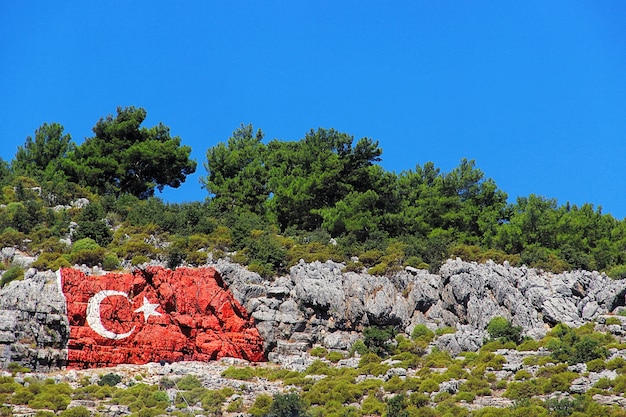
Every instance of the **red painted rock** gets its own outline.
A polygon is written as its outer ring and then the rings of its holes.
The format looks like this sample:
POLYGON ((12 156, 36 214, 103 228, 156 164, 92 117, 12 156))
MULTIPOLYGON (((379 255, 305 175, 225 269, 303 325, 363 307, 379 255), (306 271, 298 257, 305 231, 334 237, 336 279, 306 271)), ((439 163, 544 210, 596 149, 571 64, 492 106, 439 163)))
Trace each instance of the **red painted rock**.
POLYGON ((217 271, 212 268, 179 268, 174 271, 158 267, 150 267, 130 273, 111 273, 101 276, 88 276, 77 270, 65 268, 61 270, 62 289, 67 301, 67 309, 70 328, 70 338, 68 346, 68 368, 82 368, 128 364, 141 364, 164 360, 170 362, 186 360, 208 361, 226 357, 235 357, 255 361, 264 361, 263 341, 254 325, 254 320, 234 298, 223 282, 217 271))

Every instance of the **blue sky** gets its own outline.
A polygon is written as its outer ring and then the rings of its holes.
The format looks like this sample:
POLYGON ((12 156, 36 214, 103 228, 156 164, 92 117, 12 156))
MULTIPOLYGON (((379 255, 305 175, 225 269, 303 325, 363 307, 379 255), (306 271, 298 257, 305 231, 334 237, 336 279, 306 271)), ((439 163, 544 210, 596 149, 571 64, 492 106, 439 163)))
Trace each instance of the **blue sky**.
POLYGON ((368 136, 380 142, 385 170, 400 172, 431 160, 444 171, 452 170, 463 157, 476 160, 477 166, 514 200, 533 193, 578 205, 588 202, 621 219, 626 213, 626 1, 567 1, 404 1, 384 2, 362 1, 205 1, 152 1, 27 2, 3 1, 0 6, 0 158, 12 160, 18 146, 44 122, 60 122, 77 143, 84 141, 99 118, 114 113, 117 106, 139 106, 148 110, 147 127, 162 121, 192 149, 199 168, 179 189, 168 189, 158 196, 172 202, 203 200, 208 195, 199 185, 208 148, 227 138, 242 122, 263 129, 267 139, 298 140, 311 128, 333 128, 360 137, 368 136))

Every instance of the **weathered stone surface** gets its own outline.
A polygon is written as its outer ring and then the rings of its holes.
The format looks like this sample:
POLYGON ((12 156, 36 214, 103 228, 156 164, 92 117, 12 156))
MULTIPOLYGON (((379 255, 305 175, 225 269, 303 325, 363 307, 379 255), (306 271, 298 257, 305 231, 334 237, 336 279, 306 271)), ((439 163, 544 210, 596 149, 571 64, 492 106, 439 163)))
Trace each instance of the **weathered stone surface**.
POLYGON ((68 345, 68 367, 78 367, 109 366, 122 363, 137 364, 162 361, 173 362, 185 360, 207 361, 229 356, 256 361, 264 359, 262 340, 254 325, 253 320, 225 287, 218 273, 212 268, 191 269, 181 268, 174 271, 150 266, 144 270, 136 270, 131 274, 110 274, 98 277, 89 277, 74 269, 63 269, 61 273, 63 291, 67 299, 67 308, 70 327, 70 337, 68 345))
POLYGON ((65 366, 67 354, 66 349, 69 335, 69 331, 66 313, 65 301, 60 292, 57 282, 57 276, 51 271, 38 273, 32 269, 25 274, 25 279, 21 281, 14 281, 0 290, 0 366, 5 367, 11 362, 17 362, 32 369, 47 370, 65 366))
MULTIPOLYGON (((490 262, 480 264, 448 259, 437 276, 424 270, 406 269, 389 276, 371 276, 366 273, 344 272, 344 264, 329 261, 297 264, 284 276, 269 281, 239 265, 221 259, 212 264, 225 282, 217 284, 220 296, 202 293, 212 302, 211 317, 222 317, 221 302, 231 306, 251 330, 255 329, 265 354, 295 355, 316 344, 332 349, 348 350, 361 335, 364 327, 372 325, 392 325, 408 334, 418 324, 425 324, 432 329, 447 326, 457 329, 456 333, 439 338, 437 346, 453 352, 477 350, 487 335, 486 326, 493 317, 502 316, 523 328, 525 335, 537 338, 544 336, 548 326, 561 321, 571 325, 579 325, 620 309, 625 305, 626 280, 612 280, 600 273, 581 271, 553 274, 525 267, 517 268, 490 262), (233 294, 224 299, 223 293, 233 294), (233 298, 238 304, 229 304, 233 298)), ((39 363, 37 357, 57 357, 62 364, 69 336, 65 303, 51 272, 43 273, 30 269, 22 281, 12 283, 0 291, 0 362, 17 361, 27 366, 53 366, 39 363), (51 356, 46 349, 56 349, 61 353, 51 356)), ((169 292, 161 294, 154 278, 146 279, 153 267, 146 267, 144 272, 134 271, 130 289, 118 290, 129 294, 130 299, 118 296, 119 316, 128 315, 124 325, 106 324, 105 328, 117 334, 128 333, 134 326, 133 335, 138 336, 148 324, 157 323, 171 330, 177 327, 179 333, 210 334, 204 330, 223 324, 223 319, 199 320, 195 314, 182 313, 173 307, 187 292, 189 285, 169 283, 164 286, 169 292), (141 319, 144 292, 149 296, 148 304, 157 303, 150 295, 158 295, 160 306, 154 311, 169 314, 166 324, 163 317, 151 315, 147 323, 141 319), (135 283, 140 278, 146 282, 135 283)), ((183 349, 176 357, 192 357, 197 348, 190 349, 181 336, 180 343, 167 339, 171 349, 183 349)), ((218 337, 204 335, 204 345, 210 352, 218 352, 217 344, 230 345, 218 337)), ((99 348, 117 361, 126 360, 123 353, 106 344, 99 348)), ((102 275, 103 271, 80 267, 85 282, 93 280, 85 274, 102 275)), ((625 334, 624 325, 613 325, 602 328, 620 335, 625 334)), ((16 251, 12 247, 1 250, 2 258, 14 258, 16 251)), ((81 302, 85 312, 89 298, 96 293, 93 287, 81 302)), ((79 340, 85 341, 96 336, 80 333, 79 340)), ((76 315, 71 313, 68 320, 77 321, 76 315)), ((216 354, 201 357, 210 359, 216 354)), ((117 297, 106 297, 110 301, 117 297)))

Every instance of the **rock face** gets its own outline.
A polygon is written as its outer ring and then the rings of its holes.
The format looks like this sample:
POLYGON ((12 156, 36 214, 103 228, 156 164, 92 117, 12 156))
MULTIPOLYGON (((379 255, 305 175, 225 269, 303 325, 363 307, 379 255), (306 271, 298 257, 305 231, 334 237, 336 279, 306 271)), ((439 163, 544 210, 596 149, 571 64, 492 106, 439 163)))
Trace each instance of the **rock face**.
POLYGON ((65 300, 58 288, 56 274, 52 271, 38 272, 34 269, 30 269, 26 272, 24 281, 14 281, 0 290, 0 366, 5 367, 12 362, 19 363, 30 368, 45 371, 61 367, 66 364, 67 354, 67 343, 69 336, 69 331, 65 300))
POLYGON ((216 264, 235 295, 256 320, 268 352, 276 348, 285 351, 285 340, 292 352, 304 349, 314 343, 319 343, 330 349, 340 349, 351 345, 366 325, 393 325, 409 334, 415 325, 421 323, 431 327, 451 326, 457 329, 456 333, 439 338, 440 347, 455 352, 479 349, 487 334, 485 329, 492 317, 501 316, 522 327, 527 336, 542 337, 550 325, 563 322, 571 326, 578 326, 625 305, 626 280, 613 280, 598 272, 576 271, 559 274, 554 274, 524 267, 519 268, 496 264, 490 261, 485 264, 469 263, 459 259, 446 261, 438 275, 411 268, 388 277, 372 276, 365 273, 342 272, 344 265, 330 261, 307 264, 303 262, 291 268, 289 275, 268 283, 237 265, 220 260, 216 264))
POLYGON ((121 364, 143 364, 148 362, 205 361, 226 357, 234 357, 255 361, 264 360, 263 343, 252 319, 226 288, 218 273, 213 268, 167 270, 159 267, 149 267, 143 270, 136 270, 131 274, 108 274, 92 278, 75 269, 61 269, 62 290, 67 300, 67 314, 69 321, 68 367, 80 368, 121 364))
POLYGON ((575 271, 557 275, 523 267, 515 268, 508 265, 467 263, 458 259, 445 262, 438 275, 411 268, 386 277, 343 271, 344 264, 332 262, 299 263, 285 276, 268 281, 238 265, 219 259, 212 268, 167 270, 153 266, 127 274, 108 274, 101 277, 90 277, 77 270, 62 270, 62 283, 67 299, 67 306, 51 272, 39 273, 30 269, 24 281, 14 282, 0 291, 0 364, 16 361, 32 368, 43 369, 67 365, 75 367, 156 361, 205 360, 231 356, 255 361, 265 359, 301 363, 302 352, 319 343, 329 349, 348 349, 360 336, 365 325, 392 325, 408 334, 418 323, 433 328, 451 325, 457 332, 437 338, 438 346, 454 353, 479 349, 486 334, 486 326, 493 317, 502 316, 523 328, 527 336, 542 337, 550 325, 560 322, 577 326, 625 306, 626 280, 613 280, 597 272, 575 271))

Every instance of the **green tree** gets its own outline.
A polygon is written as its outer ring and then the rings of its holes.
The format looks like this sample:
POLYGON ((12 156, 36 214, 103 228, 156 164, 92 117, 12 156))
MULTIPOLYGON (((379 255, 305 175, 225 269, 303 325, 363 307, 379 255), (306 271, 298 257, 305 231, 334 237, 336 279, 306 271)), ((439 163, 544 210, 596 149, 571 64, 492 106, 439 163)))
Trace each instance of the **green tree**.
POLYGON ((111 115, 99 120, 93 129, 95 136, 87 139, 71 153, 64 164, 64 168, 72 181, 91 188, 101 194, 110 194, 118 196, 127 193, 143 198, 153 196, 155 188, 161 192, 166 185, 177 189, 188 175, 196 171, 196 162, 189 159, 191 148, 187 146, 181 146, 180 136, 171 137, 169 128, 161 123, 150 128, 140 127, 147 115, 146 111, 142 108, 129 107, 125 108, 118 107, 116 117, 111 115))
POLYGON ((24 175, 47 180, 59 179, 62 161, 71 152, 75 149, 75 145, 71 140, 71 135, 63 133, 64 127, 57 123, 49 124, 45 123, 36 130, 34 139, 28 136, 24 145, 19 147, 11 166, 14 172, 20 175, 24 175))
POLYGON ((353 136, 330 129, 319 129, 308 132, 303 140, 296 142, 282 142, 275 140, 268 144, 267 164, 270 168, 269 177, 269 185, 271 196, 267 202, 267 208, 272 219, 284 230, 290 227, 312 231, 321 227, 323 220, 320 210, 332 207, 353 191, 365 193, 368 189, 376 191, 374 183, 381 171, 373 166, 374 162, 379 161, 382 152, 377 143, 368 138, 361 138, 353 148, 353 136))
POLYGON ((227 143, 219 143, 214 147, 208 149, 206 153, 207 160, 204 165, 208 175, 200 180, 203 185, 212 196, 212 203, 224 211, 231 210, 235 208, 242 208, 257 214, 262 214, 264 210, 264 204, 269 196, 269 192, 267 184, 268 174, 268 168, 265 160, 266 148, 262 141, 264 136, 260 128, 255 134, 252 125, 242 125, 233 132, 227 143))
MULTIPOLYGON (((4 160, 0 157, 0 186, 2 186, 6 185, 10 182, 12 171, 10 166, 8 162, 4 160)), ((1 195, 0 193, 0 197, 1 199, 1 195)))

